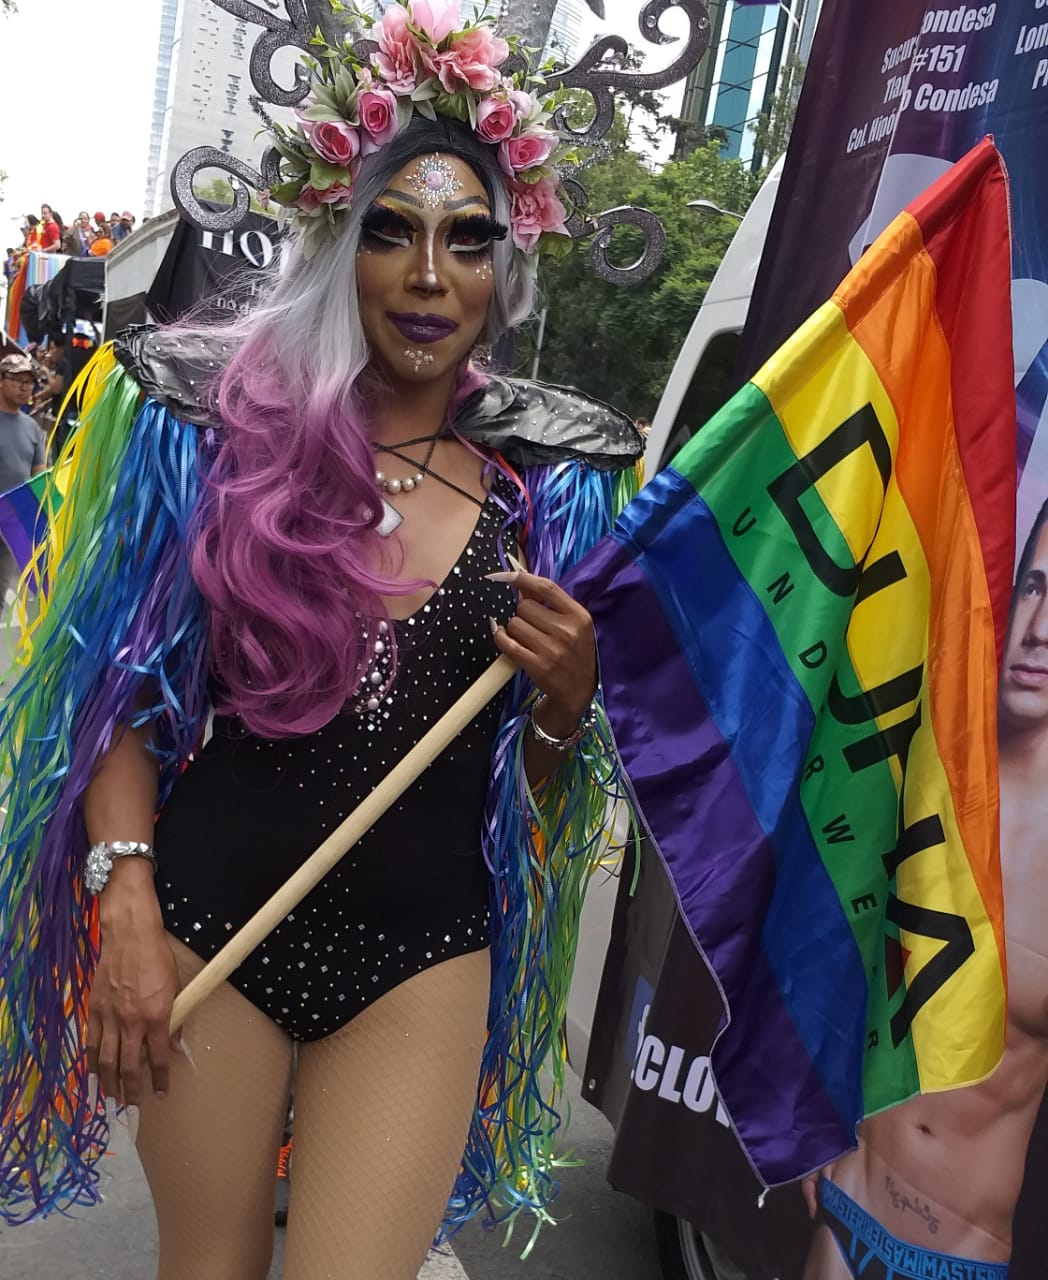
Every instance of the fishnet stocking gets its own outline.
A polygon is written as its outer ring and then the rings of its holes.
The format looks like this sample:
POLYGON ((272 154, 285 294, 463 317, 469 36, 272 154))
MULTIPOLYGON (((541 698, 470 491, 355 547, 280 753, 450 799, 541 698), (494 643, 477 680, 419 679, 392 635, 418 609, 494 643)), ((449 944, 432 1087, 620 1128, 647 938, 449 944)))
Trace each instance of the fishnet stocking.
POLYGON ((490 977, 488 953, 483 950, 443 962, 409 979, 359 1014, 351 1023, 328 1038, 300 1045, 296 1083, 294 1147, 284 1280, 415 1280, 438 1227, 460 1163, 476 1094, 490 977))
MULTIPOLYGON (((173 1055, 170 1094, 161 1102, 148 1093, 141 1108, 137 1144, 156 1207, 160 1245, 158 1280, 266 1280, 273 1248, 275 1175, 290 1087, 292 1043, 289 1037, 228 984, 223 984, 189 1019, 182 1031, 192 1062, 182 1055, 173 1055)), ((203 961, 176 939, 169 937, 183 985, 203 967, 203 961)))
MULTIPOLYGON (((461 1159, 476 1092, 490 977, 487 951, 447 960, 402 983, 329 1038, 299 1045, 290 1212, 284 1270, 285 1280, 415 1280, 437 1229, 461 1159)), ((290 1086, 292 1047, 290 1038, 226 983, 188 1021, 182 1032, 193 1062, 178 1054, 173 1061, 169 1096, 161 1102, 149 1095, 141 1107, 137 1145, 156 1205, 160 1242, 159 1280, 265 1280, 272 1256, 275 1173, 290 1086)), ((169 938, 184 986, 204 962, 177 940, 169 938)))

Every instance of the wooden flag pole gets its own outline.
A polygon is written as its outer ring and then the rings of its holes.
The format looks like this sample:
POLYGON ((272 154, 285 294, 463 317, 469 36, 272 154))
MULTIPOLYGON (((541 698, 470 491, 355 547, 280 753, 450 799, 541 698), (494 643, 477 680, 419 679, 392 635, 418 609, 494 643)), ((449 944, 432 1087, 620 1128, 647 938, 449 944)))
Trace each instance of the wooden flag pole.
POLYGON ((170 1024, 172 1032, 178 1029, 194 1009, 201 1004, 317 884, 506 684, 519 669, 509 658, 501 655, 397 764, 351 814, 340 824, 272 897, 246 923, 178 995, 173 1007, 170 1024))

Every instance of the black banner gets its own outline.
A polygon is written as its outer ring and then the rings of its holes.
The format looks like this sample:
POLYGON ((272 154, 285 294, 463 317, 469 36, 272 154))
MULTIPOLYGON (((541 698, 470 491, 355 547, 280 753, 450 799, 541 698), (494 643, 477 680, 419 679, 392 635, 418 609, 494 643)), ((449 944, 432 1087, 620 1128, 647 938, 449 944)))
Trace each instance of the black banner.
POLYGON ((236 230, 221 234, 203 231, 183 219, 179 221, 164 258, 144 301, 153 317, 163 323, 191 313, 205 319, 228 318, 230 314, 248 310, 260 291, 265 271, 273 264, 279 251, 280 229, 272 219, 251 211, 236 230))
POLYGON ((723 1008, 711 977, 679 915, 672 888, 655 851, 645 844, 635 895, 628 893, 633 874, 627 866, 623 871, 583 1082, 583 1096, 602 1110, 617 1131, 607 1176, 615 1188, 699 1228, 716 1244, 720 1266, 727 1261, 749 1280, 800 1280, 812 1225, 799 1187, 770 1191, 761 1203, 761 1188, 732 1131, 716 1093, 708 1057, 723 1008))

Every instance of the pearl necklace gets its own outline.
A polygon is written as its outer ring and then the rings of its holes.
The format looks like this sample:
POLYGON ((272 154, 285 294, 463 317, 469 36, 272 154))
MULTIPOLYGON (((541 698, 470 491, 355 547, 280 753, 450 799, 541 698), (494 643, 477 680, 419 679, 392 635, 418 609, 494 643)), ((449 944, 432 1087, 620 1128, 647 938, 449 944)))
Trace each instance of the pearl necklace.
POLYGON ((416 472, 414 476, 410 476, 404 479, 388 478, 380 471, 376 471, 375 476, 376 484, 383 493, 394 495, 412 492, 425 479, 423 471, 416 472))
MULTIPOLYGON (((426 472, 432 459, 440 433, 429 438, 429 446, 426 456, 419 469, 414 474, 403 479, 387 478, 381 470, 375 470, 375 483, 383 493, 389 495, 397 495, 403 493, 409 493, 424 482, 426 472)), ((380 445, 375 445, 378 450, 400 456, 395 449, 380 445)), ((414 442, 403 442, 409 444, 414 442)))

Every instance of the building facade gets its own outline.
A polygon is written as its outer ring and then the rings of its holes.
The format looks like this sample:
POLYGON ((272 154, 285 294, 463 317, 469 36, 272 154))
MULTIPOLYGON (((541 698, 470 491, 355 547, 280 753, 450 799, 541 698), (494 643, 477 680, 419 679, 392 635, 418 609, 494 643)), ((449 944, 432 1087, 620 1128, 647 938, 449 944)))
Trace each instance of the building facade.
MULTIPOLYGON (((806 62, 822 0, 784 0, 764 5, 737 4, 732 0, 706 0, 711 20, 711 47, 687 80, 681 115, 684 122, 724 139, 724 155, 760 168, 766 158, 758 152, 754 130, 760 116, 768 111, 791 62, 806 62)), ((684 130, 681 149, 689 149, 689 139, 699 132, 684 130)))
POLYGON ((551 57, 559 64, 573 65, 582 54, 584 22, 587 10, 582 0, 558 0, 554 12, 543 61, 551 57))
MULTIPOLYGON (((250 52, 260 28, 230 14, 208 0, 163 0, 147 182, 144 212, 151 217, 173 206, 169 188, 171 171, 179 158, 194 147, 209 146, 256 165, 262 149, 256 136, 262 124, 249 100, 254 92, 249 73, 250 52)), ((273 61, 273 75, 279 84, 292 85, 295 50, 281 49, 273 61)), ((282 0, 255 0, 282 14, 282 0)))

